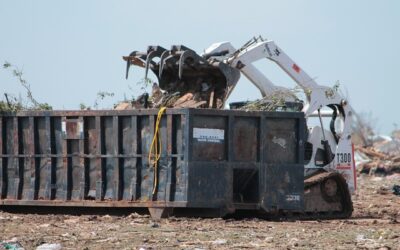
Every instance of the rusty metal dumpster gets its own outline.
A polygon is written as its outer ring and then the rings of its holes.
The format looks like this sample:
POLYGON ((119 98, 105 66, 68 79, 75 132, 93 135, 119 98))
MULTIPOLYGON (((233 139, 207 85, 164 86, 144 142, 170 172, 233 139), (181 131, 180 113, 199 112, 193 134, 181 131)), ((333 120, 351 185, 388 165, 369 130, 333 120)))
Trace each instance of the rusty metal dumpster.
POLYGON ((169 109, 161 116, 158 141, 161 152, 155 179, 155 169, 148 159, 150 148, 154 135, 158 110, 149 110, 99 111, 27 111, 16 113, 0 113, 0 206, 33 206, 120 207, 147 207, 155 217, 178 211, 217 211, 216 217, 240 210, 255 210, 265 212, 280 210, 299 211, 303 209, 303 166, 305 122, 303 112, 250 112, 235 110, 186 109, 169 109))

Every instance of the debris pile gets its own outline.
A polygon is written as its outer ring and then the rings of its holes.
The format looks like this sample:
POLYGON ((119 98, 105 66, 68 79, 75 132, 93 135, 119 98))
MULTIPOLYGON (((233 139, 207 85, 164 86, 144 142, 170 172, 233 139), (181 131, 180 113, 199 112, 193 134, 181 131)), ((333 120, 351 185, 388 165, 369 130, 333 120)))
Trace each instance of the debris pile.
POLYGON ((400 173, 400 140, 399 131, 395 131, 391 137, 383 136, 378 136, 373 142, 372 146, 366 147, 357 146, 356 149, 355 157, 357 168, 360 173, 366 173, 372 175, 379 174, 386 175, 396 173, 400 173))
POLYGON ((145 73, 144 82, 148 81, 147 75, 150 69, 158 79, 158 83, 153 83, 152 91, 151 95, 140 96, 143 100, 138 99, 130 103, 118 104, 116 109, 154 108, 164 107, 175 108, 209 108, 224 109, 225 103, 240 77, 240 72, 236 69, 231 67, 223 62, 198 55, 196 52, 182 45, 173 45, 169 51, 159 46, 149 46, 146 52, 133 51, 130 55, 122 58, 127 62, 126 78, 128 77, 129 67, 133 65, 145 68, 145 73), (160 58, 157 63, 154 58, 160 58))
POLYGON ((296 95, 295 89, 289 93, 279 92, 273 94, 275 95, 265 96, 261 99, 249 102, 242 103, 244 105, 237 108, 241 110, 252 111, 277 111, 298 112, 303 109, 303 103, 296 95), (290 102, 284 100, 287 100, 288 95, 294 100, 290 102))

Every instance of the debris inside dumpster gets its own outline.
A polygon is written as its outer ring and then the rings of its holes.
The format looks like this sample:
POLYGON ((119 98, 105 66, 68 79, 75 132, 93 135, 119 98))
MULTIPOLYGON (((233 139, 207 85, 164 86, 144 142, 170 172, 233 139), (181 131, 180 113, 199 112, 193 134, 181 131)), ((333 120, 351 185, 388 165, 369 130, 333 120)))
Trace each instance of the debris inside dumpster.
POLYGON ((300 112, 303 107, 303 103, 295 94, 295 90, 291 96, 296 101, 290 102, 285 101, 288 94, 283 92, 279 93, 275 93, 274 95, 270 95, 266 96, 261 99, 245 103, 245 104, 237 109, 249 111, 283 111, 300 112))

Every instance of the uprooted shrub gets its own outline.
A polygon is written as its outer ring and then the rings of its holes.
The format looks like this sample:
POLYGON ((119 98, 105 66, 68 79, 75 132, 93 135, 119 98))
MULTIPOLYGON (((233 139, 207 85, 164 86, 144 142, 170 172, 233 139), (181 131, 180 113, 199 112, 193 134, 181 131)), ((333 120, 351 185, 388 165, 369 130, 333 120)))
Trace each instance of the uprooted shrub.
POLYGON ((33 96, 31 89, 30 84, 24 79, 22 70, 8 62, 3 63, 3 69, 11 71, 13 76, 17 79, 18 83, 23 87, 26 92, 26 98, 25 102, 22 98, 17 98, 10 94, 4 92, 4 99, 0 100, 0 111, 4 111, 15 112, 23 110, 52 110, 52 106, 47 103, 41 103, 36 100, 33 96))

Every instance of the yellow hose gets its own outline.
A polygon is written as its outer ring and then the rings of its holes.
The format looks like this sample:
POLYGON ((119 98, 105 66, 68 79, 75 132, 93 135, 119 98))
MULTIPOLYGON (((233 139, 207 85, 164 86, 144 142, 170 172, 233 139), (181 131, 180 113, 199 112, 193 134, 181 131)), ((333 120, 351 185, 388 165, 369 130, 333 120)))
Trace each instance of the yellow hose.
POLYGON ((154 195, 156 191, 158 179, 158 160, 160 159, 162 150, 161 138, 159 132, 160 134, 159 129, 161 118, 166 109, 166 107, 161 107, 158 113, 157 117, 153 139, 150 148, 148 159, 149 165, 151 165, 152 159, 152 154, 154 150, 154 157, 153 161, 154 161, 153 165, 154 169, 154 176, 153 189, 152 194, 154 195))

